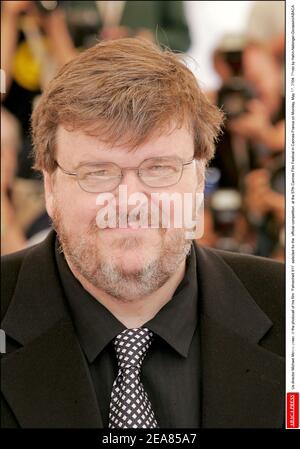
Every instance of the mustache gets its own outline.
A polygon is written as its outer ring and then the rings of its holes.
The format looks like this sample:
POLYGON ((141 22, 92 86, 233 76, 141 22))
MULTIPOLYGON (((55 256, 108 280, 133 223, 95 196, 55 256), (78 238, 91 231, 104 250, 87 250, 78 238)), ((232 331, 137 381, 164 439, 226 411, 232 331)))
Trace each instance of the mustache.
MULTIPOLYGON (((141 228, 145 227, 145 229, 157 229, 161 234, 165 234, 167 230, 163 225, 163 221, 161 216, 159 216, 159 220, 155 227, 151 227, 151 214, 147 214, 146 225, 147 226, 143 226, 145 218, 144 216, 142 220, 142 225, 140 221, 141 218, 139 213, 135 214, 135 217, 129 214, 117 215, 113 227, 115 229, 120 229, 125 228, 131 223, 139 224, 141 228)), ((89 233, 93 234, 97 234, 102 230, 106 230, 100 228, 97 223, 97 219, 93 218, 89 224, 89 233)))
POLYGON ((96 222, 99 228, 104 228, 108 227, 117 228, 127 228, 130 224, 130 223, 142 228, 164 228, 163 224, 168 221, 170 212, 164 212, 163 208, 152 204, 150 208, 145 204, 141 204, 129 210, 112 204, 109 204, 104 207, 102 207, 97 211, 96 218, 96 222))

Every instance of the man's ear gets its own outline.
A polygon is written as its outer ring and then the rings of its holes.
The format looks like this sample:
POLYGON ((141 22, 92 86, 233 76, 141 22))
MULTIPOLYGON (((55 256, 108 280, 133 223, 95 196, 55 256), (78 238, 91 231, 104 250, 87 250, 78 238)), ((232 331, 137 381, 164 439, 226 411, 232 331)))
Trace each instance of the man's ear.
POLYGON ((44 170, 43 171, 44 185, 45 197, 46 209, 48 214, 52 219, 53 215, 53 211, 54 207, 53 208, 54 198, 54 175, 44 170))

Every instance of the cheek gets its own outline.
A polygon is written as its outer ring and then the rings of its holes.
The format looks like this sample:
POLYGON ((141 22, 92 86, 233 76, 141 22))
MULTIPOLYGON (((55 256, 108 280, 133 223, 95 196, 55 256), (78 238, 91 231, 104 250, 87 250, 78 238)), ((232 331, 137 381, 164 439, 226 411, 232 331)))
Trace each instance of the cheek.
POLYGON ((87 230, 92 222, 95 222, 98 207, 96 204, 96 196, 89 194, 84 192, 75 194, 71 191, 66 191, 62 194, 60 193, 58 197, 57 205, 59 208, 61 218, 64 224, 67 228, 69 232, 74 233, 79 233, 87 230))

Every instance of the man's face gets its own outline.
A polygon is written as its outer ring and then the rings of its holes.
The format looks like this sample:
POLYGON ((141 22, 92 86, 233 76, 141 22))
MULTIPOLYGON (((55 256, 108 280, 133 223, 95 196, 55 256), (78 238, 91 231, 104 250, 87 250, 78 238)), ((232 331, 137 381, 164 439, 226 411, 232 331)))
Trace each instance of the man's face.
MULTIPOLYGON (((95 203, 99 194, 83 191, 74 177, 66 175, 62 170, 57 169, 53 176, 44 172, 47 209, 54 222, 65 256, 70 266, 94 286, 119 299, 132 300, 155 291, 165 283, 184 261, 191 245, 190 241, 186 239, 184 229, 166 228, 112 228, 101 229, 97 226, 96 217, 101 207, 95 203)), ((130 152, 123 147, 112 148, 95 137, 89 136, 81 132, 71 132, 59 126, 57 133, 56 159, 60 166, 69 172, 76 172, 77 167, 85 163, 113 162, 120 167, 132 168, 137 167, 146 159, 157 157, 176 157, 185 162, 193 159, 194 149, 193 137, 185 127, 168 132, 143 144, 135 152, 130 152)), ((151 193, 164 192, 171 194, 177 192, 182 195, 186 192, 195 193, 203 188, 203 166, 197 168, 195 162, 184 167, 182 177, 178 183, 170 187, 157 188, 149 187, 140 180, 136 171, 124 170, 121 185, 127 186, 127 197, 138 192, 150 199, 151 193)), ((117 211, 120 205, 119 186, 112 193, 116 201, 117 211)), ((128 206, 128 215, 133 206, 128 206)))

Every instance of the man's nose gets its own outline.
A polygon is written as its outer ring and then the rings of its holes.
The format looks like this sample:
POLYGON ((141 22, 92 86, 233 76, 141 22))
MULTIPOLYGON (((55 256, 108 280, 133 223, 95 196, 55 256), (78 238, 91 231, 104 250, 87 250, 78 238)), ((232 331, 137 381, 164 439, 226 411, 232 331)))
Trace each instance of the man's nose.
POLYGON ((123 177, 122 181, 120 185, 126 187, 126 195, 123 191, 119 190, 118 199, 118 204, 121 209, 126 210, 128 214, 134 209, 135 213, 137 213, 137 209, 141 211, 142 217, 148 216, 149 210, 149 200, 150 196, 146 185, 143 184, 139 177, 137 170, 131 169, 123 170, 123 177))
POLYGON ((135 169, 125 168, 127 169, 123 169, 123 176, 120 185, 126 185, 127 189, 127 192, 128 198, 131 194, 136 193, 147 193, 147 186, 144 185, 139 176, 138 171, 139 170, 135 169))

